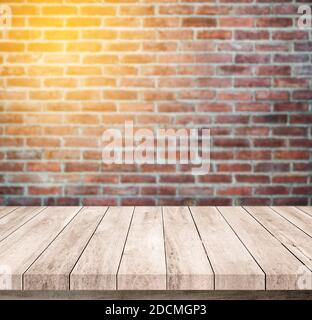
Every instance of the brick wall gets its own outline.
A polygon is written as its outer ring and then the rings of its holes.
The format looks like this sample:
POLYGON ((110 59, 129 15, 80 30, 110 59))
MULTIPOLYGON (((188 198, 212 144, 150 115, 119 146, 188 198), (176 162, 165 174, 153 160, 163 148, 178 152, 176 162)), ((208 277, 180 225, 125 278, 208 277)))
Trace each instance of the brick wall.
POLYGON ((312 204, 311 172, 312 72, 312 29, 298 29, 298 5, 311 1, 273 0, 149 0, 1 0, 1 4, 8 4, 13 11, 12 28, 1 33, 0 46, 1 76, 0 81, 0 205, 74 205, 78 204, 91 205, 219 205, 244 204, 283 205, 312 204), (101 160, 100 138, 104 128, 132 119, 137 127, 166 127, 211 128, 212 139, 211 170, 207 176, 193 176, 183 166, 167 165, 105 165, 101 160))

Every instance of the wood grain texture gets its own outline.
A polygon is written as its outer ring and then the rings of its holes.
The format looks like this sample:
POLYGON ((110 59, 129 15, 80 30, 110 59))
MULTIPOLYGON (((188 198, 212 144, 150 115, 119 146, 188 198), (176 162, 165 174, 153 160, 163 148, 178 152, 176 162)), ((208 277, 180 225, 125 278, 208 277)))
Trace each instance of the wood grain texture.
POLYGON ((19 207, 17 209, 0 219, 0 242, 24 224, 41 212, 46 208, 43 207, 19 207))
POLYGON ((164 207, 163 212, 167 268, 167 290, 203 290, 214 289, 214 275, 200 238, 193 221, 188 207, 164 207))
POLYGON ((266 275, 266 288, 269 290, 296 290, 300 288, 303 277, 310 286, 312 284, 311 279, 311 272, 274 237, 241 207, 218 207, 220 211, 248 249, 249 251, 264 271, 266 275))
POLYGON ((254 292, 264 290, 312 290, 312 224, 311 207, 147 207, 16 207, 5 208, 0 207, 0 293, 4 290, 49 290, 62 292, 69 291, 102 292, 113 291, 154 292, 167 290, 171 292, 201 290, 250 290, 254 292))
POLYGON ((264 273, 235 234, 217 209, 213 207, 190 207, 191 211, 213 268, 215 275, 215 290, 265 290, 265 275, 264 273))
POLYGON ((104 291, 100 290, 68 291, 18 291, 13 290, 9 291, 0 291, 0 300, 99 300, 166 300, 170 301, 175 300, 255 300, 312 300, 312 290, 280 291, 238 290, 234 291, 230 290, 206 290, 208 291, 198 290, 142 290, 112 290, 104 291))
POLYGON ((69 290, 69 276, 71 272, 95 230, 106 212, 107 208, 103 207, 84 207, 78 214, 57 238, 52 243, 34 263, 24 275, 24 290, 69 290))
POLYGON ((22 277, 24 273, 46 248, 79 211, 80 207, 50 207, 45 209, 42 213, 38 215, 0 243, 0 262, 2 269, 9 270, 10 278, 5 282, 0 282, 0 289, 22 290, 22 277))
POLYGON ((302 206, 298 207, 297 208, 306 213, 310 215, 311 217, 312 215, 312 207, 300 207, 302 206))
POLYGON ((86 249, 83 253, 72 272, 70 278, 70 284, 71 290, 117 290, 117 273, 130 224, 134 209, 133 207, 110 207, 97 229, 86 249))
POLYGON ((5 216, 14 211, 17 207, 7 206, 9 207, 0 207, 0 219, 5 216))
POLYGON ((269 231, 286 247, 312 271, 312 238, 303 232, 295 226, 268 207, 245 207, 246 210, 269 231))
POLYGON ((134 213, 133 220, 131 224, 127 241, 118 274, 118 289, 123 290, 166 290, 166 267, 164 243, 163 225, 161 207, 136 207, 134 213))
POLYGON ((305 232, 309 235, 312 236, 312 217, 304 212, 300 210, 295 207, 272 207, 272 209, 289 221, 305 232))

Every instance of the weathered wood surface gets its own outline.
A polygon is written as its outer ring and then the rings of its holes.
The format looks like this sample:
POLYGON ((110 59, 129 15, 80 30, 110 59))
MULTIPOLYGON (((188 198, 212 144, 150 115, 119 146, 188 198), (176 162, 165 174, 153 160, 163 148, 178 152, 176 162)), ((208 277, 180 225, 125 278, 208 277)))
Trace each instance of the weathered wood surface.
POLYGON ((67 207, 52 207, 44 209, 44 211, 1 242, 0 243, 0 266, 8 272, 11 277, 11 281, 4 282, 0 281, 0 289, 11 289, 19 290, 23 288, 23 275, 27 270, 35 261, 56 238, 71 220, 78 212, 81 208, 67 207))
POLYGON ((44 207, 20 207, 15 209, 15 210, 4 216, 0 219, 0 242, 4 239, 19 228, 20 227, 38 214, 44 210, 44 207))
POLYGON ((149 290, 166 292, 188 292, 198 290, 204 291, 235 290, 269 291, 274 290, 312 290, 312 207, 135 207, 0 207, 0 290, 23 290, 27 292, 32 290, 74 291, 98 292, 126 290, 136 292, 149 290))
POLYGON ((125 243, 134 209, 133 207, 110 207, 88 245, 71 274, 71 282, 70 286, 72 290, 117 290, 117 274, 125 243))
POLYGON ((88 290, 79 291, 75 290, 57 291, 39 291, 19 290, 17 291, 12 290, 8 291, 0 291, 0 300, 171 300, 169 301, 176 300, 312 300, 312 290, 283 291, 273 290, 269 291, 259 290, 202 290, 165 290, 161 291, 157 290, 107 290, 109 291, 95 290, 92 291, 88 290))
POLYGON ((207 208, 203 207, 192 207, 191 209, 195 222, 197 226, 213 268, 215 275, 215 290, 233 290, 237 289, 246 290, 265 290, 265 274, 261 269, 226 221, 220 214, 216 208, 212 207, 207 208))
POLYGON ((241 207, 218 207, 221 213, 229 223, 233 229, 262 269, 266 275, 266 288, 269 290, 293 290, 300 289, 300 282, 297 280, 304 276, 306 280, 311 286, 311 271, 305 266, 292 254, 272 235, 241 207))
POLYGON ((7 207, 0 207, 0 219, 5 216, 14 211, 17 207, 13 207, 9 206, 7 207))
POLYGON ((162 211, 161 207, 136 207, 126 243, 117 277, 117 288, 121 290, 166 290, 166 265, 163 228, 162 211))
POLYGON ((78 214, 59 236, 42 254, 27 271, 24 275, 24 290, 69 290, 69 275, 92 236, 105 212, 107 208, 85 207, 78 214))
POLYGON ((185 207, 167 207, 163 209, 165 237, 165 243, 167 267, 167 280, 168 290, 210 290, 214 289, 214 275, 202 243, 192 219, 189 208, 185 207))

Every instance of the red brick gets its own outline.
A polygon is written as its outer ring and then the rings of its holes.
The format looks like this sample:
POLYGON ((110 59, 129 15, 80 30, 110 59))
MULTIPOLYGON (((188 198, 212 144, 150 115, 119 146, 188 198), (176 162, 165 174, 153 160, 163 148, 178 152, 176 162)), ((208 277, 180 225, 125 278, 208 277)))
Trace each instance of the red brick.
POLYGON ((5 162, 0 162, 0 172, 11 172, 9 171, 18 172, 23 171, 23 167, 24 167, 23 163, 5 162))
POLYGON ((229 206, 233 205, 232 200, 231 198, 224 198, 218 197, 214 197, 212 198, 207 198, 199 199, 197 203, 198 206, 229 206))
POLYGON ((176 192, 176 188, 175 187, 171 187, 165 186, 167 187, 161 186, 156 186, 158 187, 151 186, 153 187, 147 186, 149 187, 142 187, 141 190, 141 194, 144 195, 162 195, 175 196, 176 192))
POLYGON ((210 154, 211 159, 214 160, 229 160, 234 159, 234 153, 231 151, 221 151, 217 152, 211 151, 210 154))
POLYGON ((198 108, 198 111, 203 112, 227 112, 231 110, 232 109, 230 104, 224 103, 207 103, 203 104, 200 104, 198 108))
POLYGON ((77 198, 59 197, 61 198, 55 197, 51 197, 53 198, 48 198, 43 200, 43 205, 50 206, 79 206, 80 202, 81 201, 77 198))
POLYGON ((291 70, 290 66, 260 66, 256 68, 256 73, 259 75, 269 76, 284 75, 289 75, 291 74, 291 70))
POLYGON ((31 195, 43 196, 48 195, 60 195, 62 191, 62 188, 60 187, 40 187, 30 186, 28 189, 28 194, 31 195))
POLYGON ((215 117, 216 122, 221 124, 224 123, 231 123, 240 124, 244 124, 248 123, 250 118, 249 116, 233 115, 219 115, 215 117))
POLYGON ((309 159, 310 155, 310 152, 308 151, 302 151, 290 150, 292 151, 284 150, 277 150, 279 151, 275 151, 274 155, 275 159, 284 160, 290 160, 294 159, 303 160, 309 159))
POLYGON ((232 75, 251 75, 252 73, 252 68, 249 66, 244 66, 233 65, 229 66, 222 66, 218 68, 218 74, 223 75, 221 74, 232 75))
POLYGON ((293 97, 294 99, 307 100, 312 100, 312 89, 311 91, 307 90, 306 91, 304 90, 299 91, 301 90, 297 91, 294 91, 293 93, 293 97))
POLYGON ((199 181, 203 183, 211 183, 215 184, 224 183, 231 183, 232 181, 232 177, 231 175, 219 174, 209 174, 207 175, 201 176, 199 177, 199 181))
POLYGON ((266 186, 264 187, 260 187, 255 189, 255 194, 262 195, 280 195, 282 194, 287 195, 289 192, 289 188, 282 186, 266 186))
POLYGON ((271 84, 271 79, 269 78, 241 78, 243 79, 238 78, 236 79, 235 80, 235 87, 269 87, 271 84))
POLYGON ((232 164, 228 164, 222 163, 224 164, 218 164, 217 167, 217 171, 220 172, 240 172, 251 171, 251 165, 249 164, 238 163, 232 164))
POLYGON ((195 177, 191 175, 177 175, 179 176, 173 175, 167 175, 165 176, 161 176, 159 182, 162 183, 194 183, 195 181, 195 177))
POLYGON ((249 147, 249 141, 245 139, 241 139, 235 138, 237 139, 213 139, 213 145, 216 147, 231 147, 229 148, 236 147, 242 147, 244 148, 249 147))
POLYGON ((312 139, 292 139, 289 141, 290 147, 294 147, 301 148, 299 147, 308 148, 312 148, 312 139))
POLYGON ((116 206, 118 203, 116 198, 106 198, 100 197, 102 198, 87 197, 89 198, 83 198, 82 201, 82 205, 87 206, 116 206))
POLYGON ((289 163, 278 163, 267 162, 263 163, 259 163, 255 164, 254 168, 255 172, 286 172, 290 171, 290 167, 289 163))
POLYGON ((285 198, 274 198, 273 201, 273 205, 278 206, 307 206, 308 204, 308 198, 303 198, 297 197, 295 198, 289 197, 285 198))
POLYGON ((121 202, 121 205, 124 206, 154 206, 155 204, 155 199, 153 198, 123 198, 121 202))
POLYGON ((274 55, 274 62, 281 63, 304 63, 309 61, 309 56, 304 54, 305 55, 299 54, 301 55, 295 54, 278 54, 274 55))
POLYGON ((236 128, 235 130, 235 134, 241 135, 244 136, 248 135, 249 136, 268 136, 269 134, 270 129, 266 127, 244 127, 240 128, 236 128))
POLYGON ((42 205, 42 201, 41 198, 37 198, 21 197, 14 197, 12 198, 8 197, 7 200, 6 205, 11 206, 40 206, 42 205))
POLYGON ((134 186, 124 186, 120 188, 118 187, 114 187, 110 186, 108 187, 104 186, 102 190, 102 193, 107 196, 108 195, 120 196, 127 195, 127 196, 131 195, 135 195, 139 194, 139 188, 134 186))
POLYGON ((8 186, 0 186, 0 195, 22 195, 24 190, 22 187, 8 186))
POLYGON ((289 100, 290 96, 290 95, 288 92, 284 91, 257 91, 256 94, 256 100, 270 100, 268 101, 277 100, 289 100))
POLYGON ((282 28, 291 27, 293 24, 293 22, 291 18, 281 18, 275 17, 273 18, 260 18, 256 20, 256 26, 262 28, 282 28))
POLYGON ((7 151, 7 153, 6 154, 8 159, 17 160, 34 160, 41 159, 41 153, 40 151, 32 150, 18 151, 20 150, 15 151, 11 150, 13 151, 7 151))
POLYGON ((32 162, 27 164, 27 171, 31 171, 31 172, 35 171, 42 172, 48 171, 46 172, 59 172, 61 169, 61 165, 58 163, 50 162, 32 162))
POLYGON ((236 174, 235 179, 238 183, 246 183, 257 184, 266 183, 270 183, 270 177, 266 175, 237 175, 236 174))
POLYGON ((237 151, 236 154, 235 158, 239 160, 270 160, 271 158, 271 151, 237 151))
POLYGON ((270 115, 265 115, 253 116, 252 120, 253 120, 254 123, 286 123, 288 118, 288 116, 284 114, 268 114, 270 115))
POLYGON ((65 194, 70 196, 77 195, 95 195, 100 194, 100 187, 98 186, 71 186, 65 188, 65 194))
POLYGON ((217 97, 218 100, 228 100, 232 101, 235 100, 240 101, 245 100, 247 101, 252 100, 252 93, 246 92, 218 92, 217 97))
POLYGON ((65 166, 65 172, 90 172, 99 171, 100 169, 100 164, 96 163, 82 163, 76 162, 78 163, 66 163, 65 166))
POLYGON ((189 187, 180 187, 179 190, 179 195, 186 196, 192 196, 192 195, 208 197, 213 195, 213 188, 205 187, 193 187, 187 186, 189 187))
POLYGON ((278 112, 283 111, 287 111, 289 112, 294 111, 298 112, 307 111, 308 109, 308 105, 305 103, 276 103, 274 106, 274 110, 278 112))
POLYGON ((263 147, 270 148, 285 147, 286 145, 286 141, 282 139, 270 139, 267 138, 263 139, 255 139, 254 142, 254 146, 262 148, 263 147))
POLYGON ((295 43, 295 51, 304 52, 311 52, 312 50, 312 41, 307 41, 305 42, 304 42, 300 43, 302 42, 295 43))
POLYGON ((250 18, 231 18, 225 17, 227 18, 220 18, 220 26, 222 27, 226 27, 243 28, 252 28, 254 23, 254 19, 250 18))
POLYGON ((270 104, 264 103, 259 103, 250 102, 246 103, 237 103, 235 107, 236 112, 237 111, 248 112, 269 112, 271 108, 270 109, 270 104))
POLYGON ((240 201, 240 205, 245 206, 269 206, 271 203, 271 199, 269 198, 260 197, 260 198, 253 196, 254 197, 246 198, 240 198, 239 201, 240 201))
POLYGON ((274 83, 276 87, 285 88, 308 88, 309 86, 309 81, 308 79, 286 78, 278 78, 274 80, 274 83))
POLYGON ((90 184, 97 184, 101 183, 108 184, 117 184, 119 181, 119 177, 116 175, 109 175, 89 174, 85 174, 83 179, 85 183, 90 184))
POLYGON ((235 39, 238 40, 268 40, 269 38, 269 32, 260 30, 247 31, 240 30, 235 32, 235 39))
POLYGON ((274 31, 272 36, 273 40, 308 40, 308 33, 305 31, 274 31))
POLYGON ((200 39, 220 40, 232 39, 232 31, 228 30, 212 30, 210 31, 202 31, 198 32, 198 34, 197 38, 200 39))
POLYGON ((273 129, 273 134, 279 136, 307 136, 308 130, 307 132, 307 128, 301 127, 278 127, 273 129))
POLYGON ((296 195, 296 194, 299 195, 311 195, 312 193, 312 187, 310 186, 301 186, 299 187, 294 187, 293 190, 293 194, 296 195))
POLYGON ((252 188, 248 187, 230 187, 226 188, 217 190, 217 194, 221 196, 246 196, 251 195, 252 191, 252 188))
POLYGON ((273 176, 272 181, 274 183, 284 183, 289 184, 298 183, 302 183, 306 184, 308 179, 308 177, 307 176, 293 175, 283 175, 281 176, 273 176))
POLYGON ((310 162, 308 163, 295 163, 293 164, 294 170, 295 171, 311 171, 312 169, 312 163, 310 162))
POLYGON ((184 18, 182 21, 182 27, 198 27, 202 28, 211 27, 216 27, 217 23, 216 19, 208 18, 184 18))
POLYGON ((251 54, 237 54, 235 57, 235 62, 238 63, 257 64, 265 63, 269 63, 270 61, 270 57, 269 55, 251 54))

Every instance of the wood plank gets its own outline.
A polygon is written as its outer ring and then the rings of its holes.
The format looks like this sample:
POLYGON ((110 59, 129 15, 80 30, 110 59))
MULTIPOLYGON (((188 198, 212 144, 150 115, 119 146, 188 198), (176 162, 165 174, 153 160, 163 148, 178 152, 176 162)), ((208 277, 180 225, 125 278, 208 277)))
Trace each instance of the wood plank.
POLYGON ((191 207, 191 211, 213 268, 215 275, 215 290, 265 290, 265 274, 258 265, 245 247, 216 208, 212 207, 191 207))
POLYGON ((299 259, 312 271, 312 238, 303 232, 295 226, 268 207, 245 207, 246 210, 258 221, 268 230, 299 259))
POLYGON ((45 209, 45 207, 18 207, 18 208, 4 217, 0 220, 0 242, 4 239, 19 228, 45 209))
POLYGON ((71 220, 76 215, 80 209, 79 207, 49 207, 0 243, 0 258, 2 269, 9 273, 10 277, 7 282, 0 282, 0 289, 22 290, 22 275, 46 248, 71 220))
POLYGON ((52 243, 35 262, 24 275, 24 290, 69 290, 70 286, 69 282, 70 274, 83 251, 104 215, 108 207, 84 207, 78 214, 57 238, 52 243))
MULTIPOLYGON (((85 291, 71 291, 0 291, 0 300, 85 300, 110 300, 107 304, 112 305, 111 300, 167 300, 169 305, 171 303, 168 301, 177 300, 250 300, 312 300, 312 290, 282 291, 236 290, 237 291, 227 290, 199 290, 173 290, 150 291, 152 290, 127 291, 109 290, 105 291, 101 290, 85 291)), ((114 317, 107 316, 106 319, 113 319, 114 317)), ((98 302, 104 306, 106 302, 98 302)), ((128 317, 124 316, 124 319, 131 318, 130 315, 128 317)), ((195 301, 189 304, 197 303, 195 301)), ((155 301, 150 302, 155 304, 155 301)))
POLYGON ((301 290, 301 282, 303 278, 311 286, 312 282, 311 271, 307 268, 293 255, 275 238, 241 207, 219 207, 220 211, 256 260, 266 275, 266 290, 301 290))
POLYGON ((188 207, 164 207, 163 212, 165 241, 167 268, 167 290, 214 290, 214 275, 202 243, 200 239, 188 207))
POLYGON ((117 290, 117 273, 125 243, 130 224, 134 209, 133 207, 110 207, 104 217, 82 255, 77 263, 70 276, 70 286, 71 290, 117 290))
POLYGON ((117 288, 121 290, 166 290, 166 267, 164 243, 162 213, 160 207, 136 207, 134 213, 133 220, 130 228, 129 233, 117 278, 117 288))
POLYGON ((308 207, 304 206, 306 207, 301 206, 300 207, 296 207, 299 209, 309 215, 312 216, 312 207, 308 207))
POLYGON ((0 219, 12 212, 19 207, 7 206, 9 207, 0 207, 0 219))
POLYGON ((283 206, 285 207, 271 207, 272 209, 289 221, 305 232, 309 235, 312 236, 312 217, 305 213, 295 207, 287 207, 283 206))

